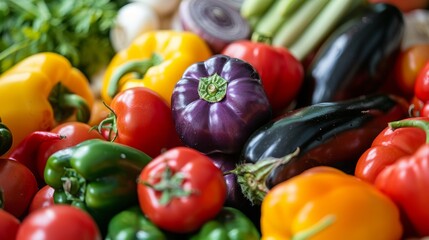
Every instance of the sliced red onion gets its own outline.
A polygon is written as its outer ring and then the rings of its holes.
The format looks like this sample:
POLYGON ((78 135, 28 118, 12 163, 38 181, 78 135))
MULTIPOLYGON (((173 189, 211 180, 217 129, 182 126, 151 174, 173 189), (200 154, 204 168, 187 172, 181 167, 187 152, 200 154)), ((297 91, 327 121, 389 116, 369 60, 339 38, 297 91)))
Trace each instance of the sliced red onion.
POLYGON ((244 39, 248 39, 251 33, 251 29, 248 23, 240 14, 240 13, 229 4, 223 1, 203 0, 183 0, 180 5, 179 12, 180 21, 184 30, 194 32, 206 41, 214 53, 220 53, 226 45, 234 41, 244 39))

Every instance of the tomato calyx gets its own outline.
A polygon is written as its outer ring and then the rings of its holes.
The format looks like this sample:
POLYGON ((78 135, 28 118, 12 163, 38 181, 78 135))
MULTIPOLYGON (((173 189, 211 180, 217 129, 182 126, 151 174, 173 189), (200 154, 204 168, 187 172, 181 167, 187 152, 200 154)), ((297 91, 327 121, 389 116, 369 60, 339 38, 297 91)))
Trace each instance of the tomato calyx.
POLYGON ((186 178, 185 174, 178 172, 174 173, 167 163, 163 172, 162 172, 159 180, 156 184, 152 184, 146 181, 142 182, 142 184, 158 192, 162 193, 161 197, 158 202, 162 205, 166 205, 170 203, 173 198, 178 197, 186 197, 196 192, 192 190, 186 190, 182 187, 183 183, 186 178))
POLYGON ((98 129, 96 130, 101 134, 103 135, 103 129, 107 129, 108 131, 107 137, 109 141, 114 142, 116 139, 118 135, 117 122, 117 116, 113 109, 106 104, 104 102, 104 105, 108 108, 110 112, 108 116, 99 123, 99 124, 100 125, 93 127, 98 129), (111 137, 112 135, 113 132, 113 138, 111 137))
POLYGON ((77 202, 84 202, 86 187, 86 180, 75 171, 74 169, 70 168, 65 168, 65 173, 61 180, 63 183, 63 189, 68 201, 77 202))

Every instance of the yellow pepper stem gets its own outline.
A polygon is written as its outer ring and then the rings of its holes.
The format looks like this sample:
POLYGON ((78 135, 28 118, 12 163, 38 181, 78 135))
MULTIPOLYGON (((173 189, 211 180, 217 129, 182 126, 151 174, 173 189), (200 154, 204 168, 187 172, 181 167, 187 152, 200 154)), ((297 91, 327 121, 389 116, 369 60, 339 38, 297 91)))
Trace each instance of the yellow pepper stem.
POLYGON ((82 122, 88 122, 90 118, 91 111, 85 99, 77 94, 70 93, 67 88, 66 88, 60 83, 55 86, 51 92, 49 97, 49 101, 51 104, 54 111, 55 119, 58 123, 63 121, 72 115, 75 110, 76 112, 76 117, 77 121, 82 122))
POLYGON ((304 230, 304 231, 299 232, 293 236, 291 240, 305 240, 309 239, 315 235, 319 233, 331 225, 335 220, 335 216, 333 215, 327 215, 315 224, 309 228, 304 230))
POLYGON ((129 61, 116 68, 111 77, 107 90, 107 94, 112 98, 117 94, 119 90, 120 79, 125 75, 129 73, 138 73, 141 79, 151 67, 158 65, 163 61, 162 57, 158 54, 153 53, 150 59, 141 60, 137 60, 129 61))

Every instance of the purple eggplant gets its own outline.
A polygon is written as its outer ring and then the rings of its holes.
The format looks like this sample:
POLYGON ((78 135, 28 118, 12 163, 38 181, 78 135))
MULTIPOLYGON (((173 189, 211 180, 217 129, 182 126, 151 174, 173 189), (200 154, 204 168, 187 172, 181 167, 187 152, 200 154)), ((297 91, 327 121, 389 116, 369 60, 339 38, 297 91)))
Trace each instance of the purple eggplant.
POLYGON ((195 63, 188 68, 176 85, 173 91, 171 105, 173 118, 176 130, 184 144, 206 154, 216 153, 235 154, 241 152, 243 145, 252 133, 270 120, 272 116, 270 104, 262 85, 258 72, 248 63, 242 60, 219 54, 215 55, 203 62, 195 63))
POLYGON ((208 155, 212 160, 217 167, 224 173, 225 180, 227 187, 227 197, 224 205, 228 207, 232 207, 237 209, 244 213, 259 229, 260 226, 260 214, 261 206, 258 204, 252 204, 248 198, 243 194, 241 187, 237 180, 237 175, 229 171, 234 170, 239 163, 240 155, 230 155, 215 153, 217 154, 208 155))

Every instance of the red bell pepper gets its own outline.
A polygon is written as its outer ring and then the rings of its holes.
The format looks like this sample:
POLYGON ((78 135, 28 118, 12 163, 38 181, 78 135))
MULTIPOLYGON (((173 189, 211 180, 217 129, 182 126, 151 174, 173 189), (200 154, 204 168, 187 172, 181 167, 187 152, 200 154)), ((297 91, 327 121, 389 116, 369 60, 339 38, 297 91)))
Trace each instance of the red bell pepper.
POLYGON ((25 137, 13 150, 8 157, 21 163, 27 167, 35 176, 39 185, 44 185, 43 176, 39 176, 37 169, 37 162, 36 160, 40 146, 46 142, 50 142, 62 139, 65 137, 59 134, 47 131, 34 131, 25 137))
POLYGON ((411 118, 389 123, 389 127, 384 130, 374 141, 372 147, 365 152, 361 157, 358 162, 355 173, 356 176, 372 183, 380 190, 391 198, 398 206, 401 210, 404 218, 404 225, 412 227, 407 232, 421 236, 429 235, 429 209, 427 205, 429 201, 429 118, 411 118))
POLYGON ((303 64, 295 58, 287 49, 270 45, 269 42, 260 42, 252 40, 240 40, 227 45, 221 53, 229 56, 241 59, 251 64, 256 69, 260 76, 262 84, 272 108, 274 115, 278 115, 288 107, 293 102, 299 91, 303 82, 304 74, 303 64))

